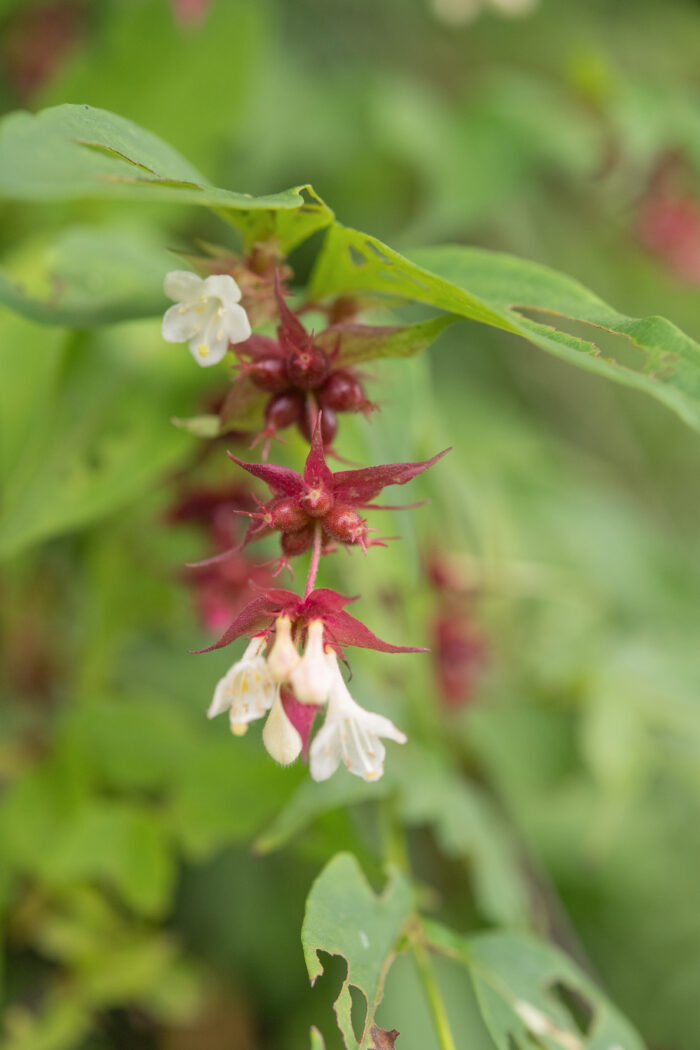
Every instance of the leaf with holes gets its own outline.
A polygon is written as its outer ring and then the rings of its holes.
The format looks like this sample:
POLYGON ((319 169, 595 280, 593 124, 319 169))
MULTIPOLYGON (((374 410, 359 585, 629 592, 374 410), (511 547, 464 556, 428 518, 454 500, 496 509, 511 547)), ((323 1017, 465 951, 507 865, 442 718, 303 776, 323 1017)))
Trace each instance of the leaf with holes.
POLYGON ((371 237, 335 224, 329 232, 312 277, 311 292, 317 298, 342 291, 371 292, 413 300, 514 333, 567 361, 654 396, 676 411, 688 424, 700 430, 700 345, 663 317, 632 318, 617 311, 577 281, 539 264, 483 249, 454 246, 420 249, 407 259, 371 237))
POLYGON ((111 112, 86 105, 64 104, 33 115, 25 112, 10 113, 0 121, 0 199, 34 201, 110 198, 169 202, 208 207, 242 232, 246 245, 272 236, 287 251, 332 221, 332 213, 308 185, 261 197, 215 187, 177 151, 150 132, 111 112))
POLYGON ((433 922, 425 921, 425 929, 431 947, 463 964, 468 968, 482 1016, 498 1050, 528 1050, 543 1046, 547 1050, 644 1050, 644 1044, 629 1023, 606 998, 590 979, 562 952, 530 935, 513 933, 489 933, 465 938, 433 922))
POLYGON ((348 1050, 365 1050, 370 1044, 375 1012, 382 998, 385 979, 394 957, 403 931, 413 912, 413 894, 408 880, 399 872, 391 873, 385 892, 378 897, 370 887, 356 859, 350 854, 340 853, 331 860, 313 884, 308 898, 302 932, 302 943, 309 977, 312 985, 324 970, 318 955, 320 951, 343 956, 347 963, 347 974, 334 1007, 338 1023, 348 1050), (361 991, 367 1004, 361 1034, 356 1036, 351 1019, 352 1005, 351 986, 361 991))

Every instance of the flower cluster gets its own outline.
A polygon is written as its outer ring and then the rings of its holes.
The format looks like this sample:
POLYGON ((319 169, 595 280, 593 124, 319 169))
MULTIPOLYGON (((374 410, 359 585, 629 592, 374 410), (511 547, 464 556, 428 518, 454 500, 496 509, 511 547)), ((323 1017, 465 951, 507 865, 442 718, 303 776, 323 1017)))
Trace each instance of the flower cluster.
POLYGON ((301 756, 309 762, 312 779, 322 782, 341 765, 369 781, 382 776, 385 753, 384 738, 403 744, 407 737, 385 716, 365 710, 351 696, 340 668, 347 647, 371 648, 388 654, 426 651, 383 642, 344 608, 353 600, 331 589, 314 587, 321 557, 340 545, 346 548, 384 546, 360 512, 395 508, 373 502, 387 485, 404 485, 437 462, 446 452, 420 462, 397 463, 333 472, 327 464, 325 451, 337 433, 337 412, 371 410, 359 378, 348 364, 368 357, 395 329, 349 324, 336 318, 350 316, 354 307, 338 299, 335 314, 329 309, 330 326, 314 338, 285 303, 280 260, 262 252, 259 277, 246 282, 244 295, 231 271, 199 277, 181 270, 167 276, 164 290, 177 303, 164 314, 163 335, 172 341, 188 341, 196 362, 207 365, 219 362, 230 347, 234 347, 240 370, 219 415, 227 423, 233 405, 253 392, 266 395, 263 460, 272 437, 283 427, 296 424, 311 445, 302 473, 280 465, 245 462, 229 452, 232 462, 269 487, 269 498, 254 510, 236 509, 252 519, 240 543, 199 564, 206 570, 239 560, 244 547, 263 536, 278 533, 281 541, 280 569, 292 557, 311 552, 310 567, 303 598, 291 591, 265 586, 240 610, 218 641, 197 653, 218 649, 245 635, 250 639, 244 653, 217 684, 209 712, 211 718, 228 710, 233 735, 244 735, 250 722, 264 717, 263 742, 271 756, 284 766, 301 756), (277 306, 277 338, 252 333, 247 311, 251 301, 262 318, 272 298, 277 306), (323 711, 323 723, 313 736, 314 722, 323 711))
POLYGON ((338 426, 336 412, 370 412, 376 406, 366 398, 363 385, 353 369, 340 367, 335 363, 339 352, 342 336, 340 331, 335 333, 334 346, 330 352, 307 331, 285 302, 279 270, 275 274, 275 292, 280 320, 276 339, 262 335, 255 335, 237 346, 236 353, 241 363, 240 377, 249 376, 254 385, 270 395, 264 410, 265 427, 260 436, 269 441, 280 430, 295 424, 309 441, 319 412, 323 412, 322 432, 324 444, 329 445, 335 438, 338 426))
POLYGON ((385 750, 381 737, 404 743, 405 736, 388 718, 365 710, 351 697, 337 662, 349 645, 393 653, 425 651, 417 648, 391 645, 377 638, 366 626, 346 612, 344 606, 354 600, 329 589, 312 590, 304 599, 284 589, 267 589, 238 615, 220 640, 200 653, 223 647, 245 633, 255 632, 243 655, 218 683, 207 715, 211 718, 228 710, 232 733, 243 736, 250 722, 266 716, 262 739, 270 755, 283 766, 291 763, 301 754, 308 755, 311 775, 317 782, 329 778, 342 762, 350 772, 371 781, 382 775, 385 750), (315 716, 325 708, 324 723, 308 746, 315 716))
POLYGON ((366 519, 359 514, 360 509, 396 509, 372 503, 385 486, 405 484, 437 462, 448 450, 439 453, 429 460, 412 463, 387 464, 368 468, 332 472, 326 462, 323 440, 323 413, 319 413, 312 435, 310 448, 303 474, 279 465, 246 463, 229 453, 232 461, 269 486, 272 498, 251 515, 253 519, 244 539, 243 545, 272 532, 280 532, 283 561, 309 550, 320 531, 322 539, 322 553, 329 553, 335 544, 350 546, 357 545, 366 551, 368 546, 382 544, 378 539, 370 540, 366 519))

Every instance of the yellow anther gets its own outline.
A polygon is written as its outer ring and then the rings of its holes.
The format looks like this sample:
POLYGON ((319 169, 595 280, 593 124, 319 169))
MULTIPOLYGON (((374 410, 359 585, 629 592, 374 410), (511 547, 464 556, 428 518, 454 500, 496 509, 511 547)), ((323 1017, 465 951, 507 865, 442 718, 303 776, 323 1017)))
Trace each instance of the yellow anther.
POLYGON ((202 357, 207 357, 210 352, 210 348, 208 344, 203 343, 198 346, 198 354, 202 357))
POLYGON ((245 735, 248 729, 248 723, 236 722, 230 725, 231 730, 232 734, 238 737, 241 737, 245 735))

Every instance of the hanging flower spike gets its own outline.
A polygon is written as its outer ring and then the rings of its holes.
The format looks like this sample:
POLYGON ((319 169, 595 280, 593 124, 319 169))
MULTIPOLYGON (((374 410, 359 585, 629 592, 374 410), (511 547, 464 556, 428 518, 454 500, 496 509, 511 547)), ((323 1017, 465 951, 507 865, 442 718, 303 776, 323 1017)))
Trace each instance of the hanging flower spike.
POLYGON ((229 709, 231 730, 235 735, 242 736, 247 731, 248 723, 261 717, 272 707, 277 691, 277 686, 271 674, 266 661, 262 655, 266 646, 266 638, 257 636, 251 640, 242 657, 235 663, 217 684, 212 702, 206 715, 211 719, 229 709))
MULTIPOLYGON (((261 513, 255 516, 282 533, 282 550, 286 557, 306 552, 312 546, 315 522, 319 523, 330 540, 349 546, 357 544, 364 550, 380 541, 370 541, 366 520, 359 513, 359 509, 374 509, 371 502, 387 485, 403 485, 433 465, 450 450, 445 450, 428 460, 412 463, 391 464, 333 473, 327 465, 322 434, 322 413, 318 415, 303 475, 289 468, 275 465, 247 463, 228 453, 232 461, 267 484, 274 497, 262 506, 261 513)), ((258 524, 254 521, 243 540, 244 545, 255 540, 258 524)))
POLYGON ((163 317, 162 334, 165 341, 177 343, 187 341, 195 361, 205 367, 215 365, 223 359, 230 344, 243 342, 251 336, 251 328, 245 309, 240 305, 241 293, 236 281, 228 274, 213 275, 203 279, 188 271, 171 271, 164 279, 164 293, 177 304, 168 309, 163 317))
POLYGON ((318 782, 326 780, 334 774, 342 761, 348 771, 368 781, 377 780, 382 776, 384 769, 385 748, 380 738, 387 738, 401 744, 405 743, 407 738, 388 718, 365 710, 356 703, 350 694, 336 664, 336 674, 328 701, 326 718, 322 727, 316 735, 310 747, 310 771, 312 779, 318 782))

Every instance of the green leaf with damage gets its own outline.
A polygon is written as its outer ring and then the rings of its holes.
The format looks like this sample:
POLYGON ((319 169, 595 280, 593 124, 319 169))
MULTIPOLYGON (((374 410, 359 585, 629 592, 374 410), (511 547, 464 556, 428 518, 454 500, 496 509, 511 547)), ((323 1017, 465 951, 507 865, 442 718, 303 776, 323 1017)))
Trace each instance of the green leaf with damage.
POLYGON ((377 896, 368 883, 356 859, 348 853, 340 853, 329 862, 314 883, 308 897, 302 932, 302 942, 307 968, 312 985, 323 972, 323 965, 318 956, 319 951, 341 956, 347 961, 347 974, 334 1007, 339 1026, 348 1050, 365 1050, 370 1044, 374 1014, 382 998, 385 979, 397 950, 404 928, 413 914, 413 893, 407 878, 399 872, 392 872, 382 896, 377 896), (367 1007, 359 1038, 354 1031, 351 1018, 352 1005, 350 986, 357 988, 363 994, 367 1007))
POLYGON ((407 258, 369 236, 334 223, 312 274, 311 293, 316 298, 348 291, 369 292, 416 301, 510 332, 573 364, 642 391, 662 401, 696 429, 700 429, 700 345, 664 317, 633 318, 618 311, 574 279, 536 263, 500 253, 477 248, 454 246, 420 249, 407 258))
POLYGON ((534 1045, 549 1050, 645 1050, 642 1040, 629 1023, 593 982, 568 956, 548 943, 526 934, 495 932, 465 938, 431 921, 425 921, 424 926, 430 947, 468 967, 482 1016, 498 1050, 527 1050, 534 1045))

